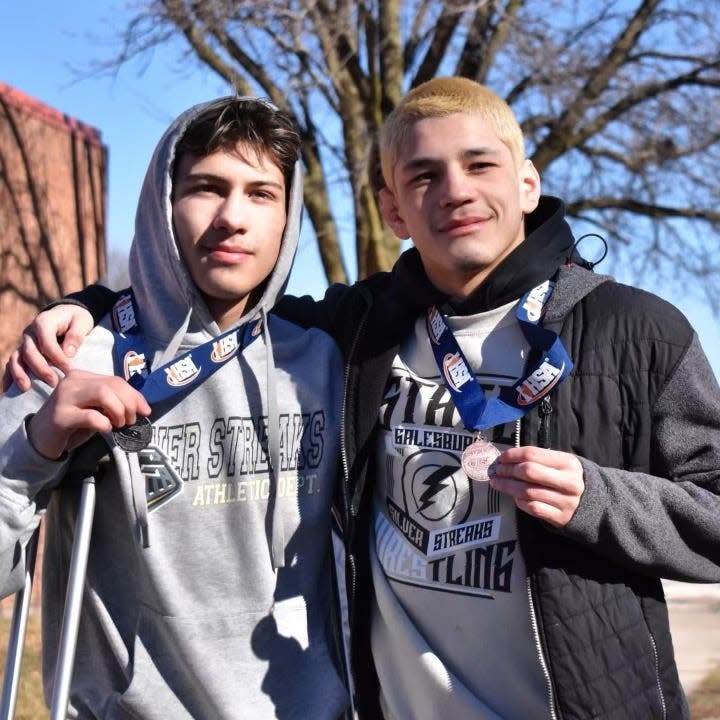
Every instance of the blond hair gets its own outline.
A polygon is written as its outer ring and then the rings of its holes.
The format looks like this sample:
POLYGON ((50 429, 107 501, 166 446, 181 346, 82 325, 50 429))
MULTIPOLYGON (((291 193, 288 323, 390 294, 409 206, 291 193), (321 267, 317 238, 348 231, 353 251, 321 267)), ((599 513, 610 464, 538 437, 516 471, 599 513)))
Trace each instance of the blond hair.
POLYGON ((386 119, 379 133, 379 147, 381 168, 385 182, 390 189, 394 189, 393 172, 401 149, 408 133, 415 123, 428 118, 445 117, 457 113, 476 114, 491 124, 501 141, 508 147, 517 166, 525 159, 523 133, 511 108, 502 98, 486 87, 465 77, 439 77, 423 83, 406 94, 386 119))

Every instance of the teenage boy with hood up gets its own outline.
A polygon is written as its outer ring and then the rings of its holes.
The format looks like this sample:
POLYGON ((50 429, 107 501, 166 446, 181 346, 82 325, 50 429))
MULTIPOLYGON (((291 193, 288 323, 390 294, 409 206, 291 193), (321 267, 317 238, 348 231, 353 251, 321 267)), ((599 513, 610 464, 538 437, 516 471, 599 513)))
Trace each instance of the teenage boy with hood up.
POLYGON ((131 294, 125 292, 78 353, 71 369, 54 390, 37 381, 26 395, 12 388, 0 401, 0 569, 4 594, 17 590, 24 562, 22 549, 42 516, 46 517, 43 595, 43 649, 46 698, 50 698, 75 510, 73 491, 50 492, 61 482, 77 445, 97 431, 107 436, 113 463, 97 487, 97 503, 71 696, 73 717, 113 719, 341 718, 348 704, 341 649, 332 631, 333 595, 330 502, 336 479, 342 364, 335 343, 321 330, 306 330, 268 313, 285 288, 298 240, 302 197, 298 133, 290 118, 260 99, 226 98, 191 108, 172 123, 155 150, 140 196, 130 257, 131 294), (132 451, 114 430, 148 417, 153 421, 146 448, 132 451))
MULTIPOLYGON (((378 274, 349 288, 332 286, 322 302, 284 298, 275 310, 296 322, 326 328, 338 341, 346 359, 341 451, 344 471, 339 503, 346 543, 354 678, 361 717, 401 720, 469 719, 662 720, 689 717, 675 664, 660 577, 689 581, 720 582, 720 390, 692 328, 676 309, 652 295, 595 274, 578 264, 561 200, 540 194, 540 178, 524 153, 522 133, 509 106, 489 90, 464 78, 438 78, 413 89, 386 120, 379 143, 385 187, 379 192, 385 219, 400 237, 411 237, 415 247, 403 254, 391 272, 378 274)), ((53 362, 64 363, 56 331, 71 331, 64 342, 76 344, 87 320, 66 309, 48 312, 33 330, 53 362)), ((24 361, 36 363, 31 336, 24 361)), ((17 355, 10 367, 23 380, 17 355)), ((98 304, 97 291, 83 297, 98 304)))

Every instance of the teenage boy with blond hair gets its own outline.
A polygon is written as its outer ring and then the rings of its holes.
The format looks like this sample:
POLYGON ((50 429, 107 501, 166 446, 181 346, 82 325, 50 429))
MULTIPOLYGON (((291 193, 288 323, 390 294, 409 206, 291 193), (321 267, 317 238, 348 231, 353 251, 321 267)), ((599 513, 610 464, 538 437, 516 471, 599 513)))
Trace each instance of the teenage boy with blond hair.
MULTIPOLYGON (((463 78, 437 78, 410 91, 388 118, 379 137, 384 186, 379 192, 384 218, 400 238, 411 238, 415 247, 403 254, 391 272, 375 275, 349 288, 332 286, 322 301, 284 299, 276 310, 299 324, 323 327, 336 338, 345 356, 341 509, 346 537, 354 677, 362 717, 408 719, 438 718, 688 718, 688 709, 677 674, 660 578, 720 582, 720 390, 693 330, 679 311, 655 296, 592 273, 574 254, 575 243, 559 199, 541 195, 539 175, 524 154, 521 131, 508 105, 484 87, 463 78)), ((71 329, 70 342, 76 343, 87 320, 65 309, 36 323, 34 336, 55 362, 64 362, 54 341, 56 332, 71 329)), ((11 369, 23 377, 17 356, 11 369)))

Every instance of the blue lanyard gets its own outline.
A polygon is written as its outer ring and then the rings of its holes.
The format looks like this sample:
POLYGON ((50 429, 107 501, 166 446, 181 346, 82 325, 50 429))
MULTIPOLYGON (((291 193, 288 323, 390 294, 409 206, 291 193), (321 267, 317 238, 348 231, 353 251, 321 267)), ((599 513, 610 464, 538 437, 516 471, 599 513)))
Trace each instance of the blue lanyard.
POLYGON ((571 373, 573 364, 558 335, 554 332, 539 325, 547 303, 555 284, 548 280, 526 293, 520 301, 515 315, 523 333, 532 350, 541 353, 540 359, 531 370, 512 385, 501 388, 498 396, 488 399, 461 350, 444 314, 436 306, 427 310, 426 324, 431 346, 440 372, 466 428, 477 431, 487 429, 506 422, 519 419, 571 373))
POLYGON ((126 379, 135 389, 139 390, 151 405, 167 399, 180 392, 184 392, 198 385, 240 352, 244 351, 262 332, 262 319, 231 330, 181 355, 150 373, 146 359, 147 352, 144 337, 139 324, 137 308, 132 290, 128 289, 121 294, 113 307, 112 316, 115 337, 114 356, 116 374, 126 379))

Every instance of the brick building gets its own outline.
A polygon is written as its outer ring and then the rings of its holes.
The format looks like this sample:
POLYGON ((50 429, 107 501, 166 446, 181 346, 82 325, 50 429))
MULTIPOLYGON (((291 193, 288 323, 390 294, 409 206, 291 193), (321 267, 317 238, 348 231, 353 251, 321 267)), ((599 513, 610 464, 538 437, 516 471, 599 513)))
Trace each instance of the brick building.
POLYGON ((0 362, 3 366, 11 350, 16 346, 22 330, 33 316, 50 300, 80 288, 104 275, 106 270, 105 235, 105 212, 107 149, 103 146, 99 131, 50 107, 7 85, 0 82, 0 249, 0 362))
MULTIPOLYGON (((0 367, 4 367, 8 355, 17 345, 23 329, 42 307, 55 298, 78 289, 102 277, 106 271, 105 228, 107 149, 103 146, 99 131, 52 108, 0 81, 0 324, 0 367)), ((0 604, 0 614, 12 609, 12 598, 8 598, 0 604)), ((37 603, 40 571, 38 563, 33 599, 37 603)))

